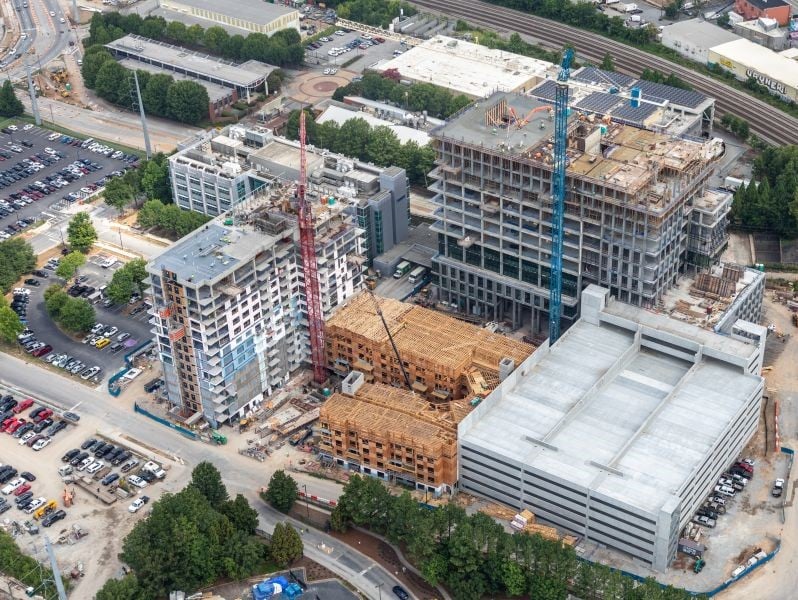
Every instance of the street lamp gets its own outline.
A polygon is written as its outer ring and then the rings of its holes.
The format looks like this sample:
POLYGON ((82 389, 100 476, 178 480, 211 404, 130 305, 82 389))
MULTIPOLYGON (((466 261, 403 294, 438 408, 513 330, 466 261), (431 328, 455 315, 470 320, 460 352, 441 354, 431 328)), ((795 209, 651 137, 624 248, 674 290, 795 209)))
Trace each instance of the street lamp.
POLYGON ((310 520, 309 513, 309 500, 307 488, 306 484, 303 484, 304 494, 305 492, 306 508, 306 514, 308 521, 310 520))
POLYGON ((379 584, 376 584, 377 590, 378 588, 379 599, 381 600, 381 588, 384 584, 384 582, 380 582, 379 584))

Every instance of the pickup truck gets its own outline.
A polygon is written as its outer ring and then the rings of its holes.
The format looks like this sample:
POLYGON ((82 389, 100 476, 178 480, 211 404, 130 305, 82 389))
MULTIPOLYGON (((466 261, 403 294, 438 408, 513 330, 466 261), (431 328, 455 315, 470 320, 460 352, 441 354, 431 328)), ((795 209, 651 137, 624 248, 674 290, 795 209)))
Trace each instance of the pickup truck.
POLYGON ((780 478, 775 480, 771 493, 772 497, 779 497, 783 494, 784 480, 780 478))
POLYGON ((142 467, 142 469, 148 471, 154 475, 159 479, 163 479, 167 473, 156 463, 151 461, 147 461, 142 467))

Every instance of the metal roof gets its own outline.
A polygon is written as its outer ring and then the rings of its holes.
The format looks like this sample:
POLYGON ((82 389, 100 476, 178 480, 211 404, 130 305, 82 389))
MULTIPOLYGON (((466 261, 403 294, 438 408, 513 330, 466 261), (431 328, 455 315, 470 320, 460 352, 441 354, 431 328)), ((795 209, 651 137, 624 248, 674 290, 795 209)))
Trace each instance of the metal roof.
POLYGON ((245 20, 260 25, 267 25, 281 16, 291 13, 297 13, 296 9, 268 2, 258 2, 251 0, 225 0, 221 2, 217 0, 176 0, 172 2, 168 0, 161 5, 174 11, 180 11, 180 5, 188 6, 213 13, 221 14, 245 20))
POLYGON ((666 100, 673 104, 694 109, 697 108, 708 99, 708 96, 696 91, 683 89, 667 85, 640 79, 633 86, 641 89, 643 100, 647 98, 659 102, 666 100))
POLYGON ((625 100, 617 95, 604 92, 594 92, 581 100, 574 106, 579 109, 602 114, 607 114, 616 106, 625 100))

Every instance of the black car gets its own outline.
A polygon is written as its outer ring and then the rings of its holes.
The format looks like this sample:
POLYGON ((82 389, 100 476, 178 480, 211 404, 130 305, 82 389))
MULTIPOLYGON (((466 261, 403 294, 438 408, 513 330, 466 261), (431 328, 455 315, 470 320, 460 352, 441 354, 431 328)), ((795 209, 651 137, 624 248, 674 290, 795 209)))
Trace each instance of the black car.
POLYGON ((82 452, 81 452, 72 459, 69 464, 72 466, 76 466, 84 460, 89 457, 89 453, 84 451, 82 452))
POLYGON ((41 433, 46 428, 53 424, 53 420, 49 418, 46 418, 41 421, 35 425, 33 431, 37 433, 41 433))
POLYGON ((21 477, 27 481, 32 482, 36 480, 36 476, 31 473, 26 471, 21 473, 20 474, 20 478, 21 477))
POLYGON ((11 508, 11 505, 7 503, 3 503, 5 504, 0 505, 0 514, 1 514, 7 511, 11 508))
POLYGON ((88 449, 96 444, 97 444, 97 440, 93 438, 89 438, 81 445, 81 449, 84 450, 88 449))
POLYGON ((76 413, 72 412, 66 412, 63 414, 63 418, 71 421, 76 422, 80 420, 80 416, 76 413))
POLYGON ((116 466, 121 464, 129 459, 132 455, 131 451, 124 450, 119 454, 114 457, 112 461, 111 460, 112 465, 116 466))
POLYGON ((99 443, 90 450, 93 450, 95 456, 99 456, 102 451, 107 447, 105 446, 111 446, 105 442, 101 441, 99 441, 99 443))
POLYGON ((45 407, 37 407, 32 410, 29 414, 30 419, 35 419, 35 417, 39 415, 42 411, 46 410, 45 407))
POLYGON ((401 600, 409 600, 410 596, 406 590, 400 586, 397 585, 392 588, 393 594, 401 600))
POLYGON ((33 423, 28 422, 21 426, 15 433, 15 438, 17 433, 18 434, 19 434, 18 438, 20 438, 25 434, 32 430, 35 426, 35 424, 33 423))
POLYGON ((0 474, 0 483, 5 483, 7 482, 17 475, 18 471, 17 470, 13 468, 9 470, 4 472, 5 473, 0 474))
POLYGON ((149 483, 150 483, 156 479, 155 475, 150 472, 151 471, 145 470, 141 470, 141 471, 138 475, 140 478, 149 483))
POLYGON ((52 426, 48 434, 52 437, 61 431, 66 428, 67 425, 65 421, 59 420, 52 426))
POLYGON ((39 281, 37 279, 29 278, 25 280, 24 279, 24 283, 32 286, 37 287, 41 285, 39 281))
POLYGON ((74 457, 81 453, 79 449, 73 449, 69 451, 62 457, 62 462, 67 462, 71 461, 74 457))
POLYGON ((32 491, 27 491, 20 495, 21 496, 16 497, 15 502, 17 506, 21 506, 28 503, 32 499, 34 495, 32 491))
POLYGON ((65 518, 67 513, 62 509, 53 512, 46 516, 42 521, 42 525, 45 527, 49 527, 56 522, 65 518))
POLYGON ((106 486, 110 485, 119 479, 119 477, 120 477, 118 473, 112 473, 104 477, 101 481, 102 486, 106 486))
POLYGON ((44 278, 49 278, 49 276, 46 271, 40 269, 38 270, 34 270, 32 274, 37 277, 44 278))
POLYGON ((99 455, 94 454, 100 458, 104 458, 111 454, 115 450, 114 446, 109 444, 105 447, 99 455))

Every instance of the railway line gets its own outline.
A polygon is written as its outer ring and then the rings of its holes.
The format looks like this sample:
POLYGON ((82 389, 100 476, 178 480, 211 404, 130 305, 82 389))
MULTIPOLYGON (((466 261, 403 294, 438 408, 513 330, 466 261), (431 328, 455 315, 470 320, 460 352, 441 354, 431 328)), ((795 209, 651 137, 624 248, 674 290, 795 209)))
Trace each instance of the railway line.
POLYGON ((455 8, 450 0, 412 0, 413 4, 423 9, 464 19, 478 26, 494 29, 501 28, 533 37, 546 47, 559 50, 566 44, 573 45, 578 56, 598 64, 606 52, 611 53, 617 71, 638 77, 645 68, 657 69, 667 75, 672 72, 695 88, 716 99, 716 115, 721 116, 728 112, 749 121, 751 132, 771 143, 783 145, 798 143, 798 120, 774 107, 730 86, 678 64, 593 33, 515 10, 498 6, 477 0, 459 0, 455 8))

